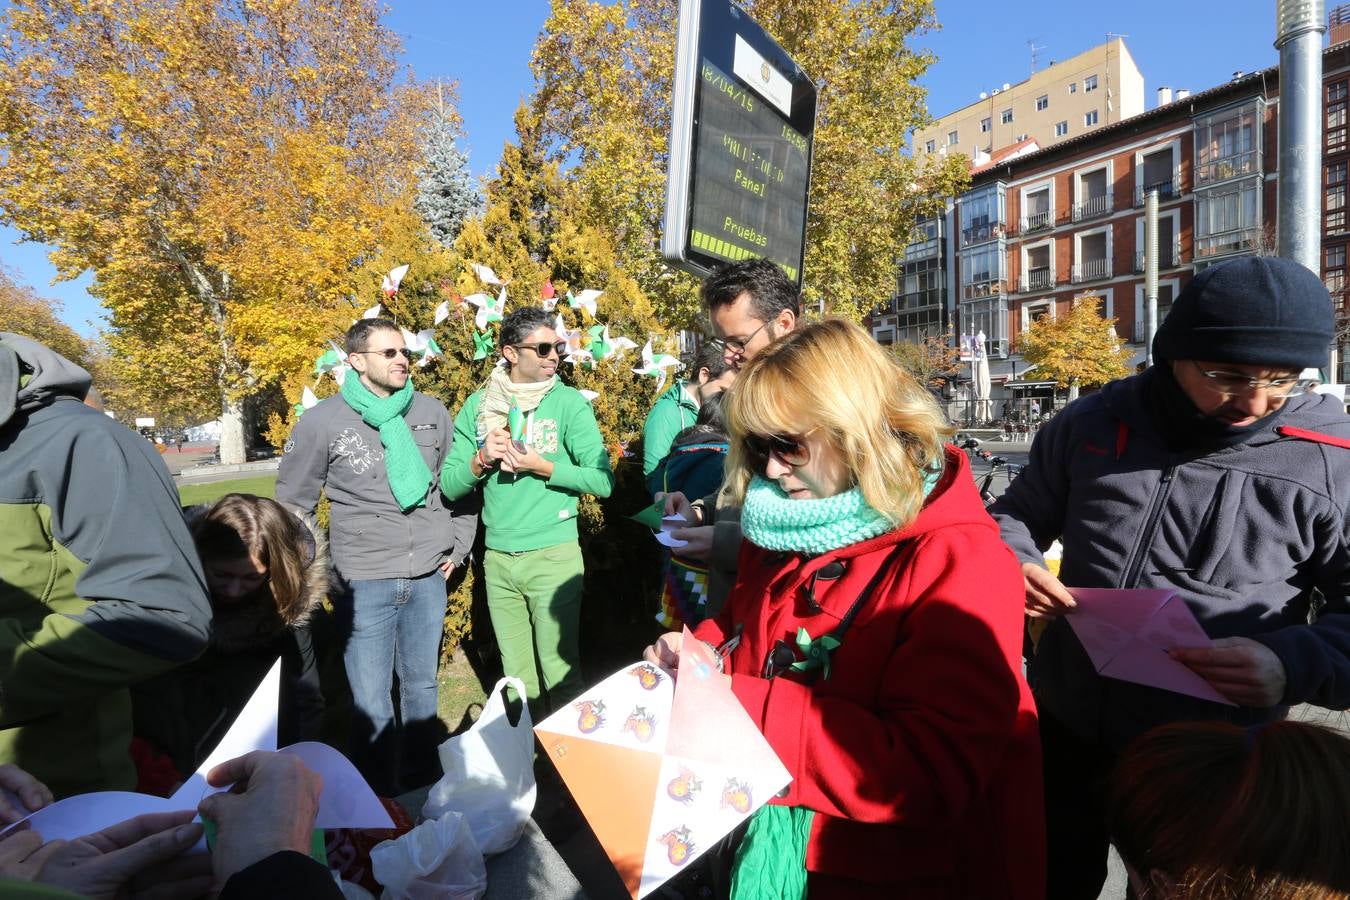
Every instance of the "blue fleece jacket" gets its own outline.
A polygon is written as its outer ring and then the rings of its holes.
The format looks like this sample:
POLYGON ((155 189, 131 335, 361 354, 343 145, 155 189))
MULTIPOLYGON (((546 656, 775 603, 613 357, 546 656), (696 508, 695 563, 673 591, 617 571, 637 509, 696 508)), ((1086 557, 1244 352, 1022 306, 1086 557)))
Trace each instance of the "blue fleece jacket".
MULTIPOLYGON (((1058 538, 1064 547, 1060 578, 1068 587, 1177 588, 1211 638, 1247 636, 1266 644, 1281 658, 1288 676, 1285 704, 1307 702, 1334 708, 1350 705, 1350 521, 1350 449, 1298 436, 1298 428, 1339 439, 1350 439, 1350 422, 1340 401, 1326 395, 1297 396, 1237 444, 1206 451, 1170 451, 1148 410, 1148 373, 1109 384, 1100 392, 1069 405, 1037 434, 1027 467, 991 509, 1004 538, 1023 562, 1043 563, 1042 551, 1058 538), (1310 608, 1319 592, 1326 602, 1309 625, 1310 608)), ((1055 620, 1043 636, 1030 667, 1039 707, 1086 739, 1117 748, 1148 728, 1167 721, 1224 718, 1247 724, 1282 716, 1285 708, 1258 710, 1226 707, 1177 694, 1098 676, 1065 620, 1055 620)))

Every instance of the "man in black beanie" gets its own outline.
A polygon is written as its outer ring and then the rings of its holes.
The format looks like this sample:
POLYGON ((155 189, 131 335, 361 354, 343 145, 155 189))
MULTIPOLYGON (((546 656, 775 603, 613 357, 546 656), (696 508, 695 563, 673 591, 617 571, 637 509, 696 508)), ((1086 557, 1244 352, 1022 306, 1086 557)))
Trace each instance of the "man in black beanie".
POLYGON ((1101 788, 1119 751, 1134 737, 1163 722, 1213 719, 1255 726, 1284 716, 1290 704, 1309 703, 1338 709, 1350 703, 1350 420, 1340 399, 1301 391, 1300 372, 1326 365, 1334 321, 1329 296, 1317 276, 1295 262, 1277 258, 1244 258, 1204 270, 1184 288, 1154 338, 1155 366, 1069 405, 1037 434, 1026 469, 990 510, 1024 567, 1028 615, 1047 624, 1028 667, 1040 714, 1046 776, 1050 898, 1096 898, 1105 879, 1108 836, 1103 825, 1101 788), (1175 650, 1172 655, 1205 678, 1232 706, 1101 676, 1063 618, 1075 605, 1064 585, 1097 588, 1165 588, 1178 591, 1214 643, 1213 649, 1175 650), (1064 546, 1059 579, 1047 571, 1041 552, 1058 538, 1064 546), (1310 624, 1314 596, 1325 600, 1310 624))

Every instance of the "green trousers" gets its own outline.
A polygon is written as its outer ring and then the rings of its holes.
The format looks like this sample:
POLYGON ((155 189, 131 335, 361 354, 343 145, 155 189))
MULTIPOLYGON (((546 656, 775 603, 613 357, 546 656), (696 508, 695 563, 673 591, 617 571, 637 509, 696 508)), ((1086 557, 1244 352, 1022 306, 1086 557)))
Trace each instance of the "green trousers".
POLYGON ((533 710, 544 696, 555 709, 579 694, 582 689, 579 644, 579 630, 584 568, 579 543, 570 542, 542 549, 512 553, 487 549, 484 562, 488 607, 505 674, 520 678, 527 688, 527 698, 533 710))

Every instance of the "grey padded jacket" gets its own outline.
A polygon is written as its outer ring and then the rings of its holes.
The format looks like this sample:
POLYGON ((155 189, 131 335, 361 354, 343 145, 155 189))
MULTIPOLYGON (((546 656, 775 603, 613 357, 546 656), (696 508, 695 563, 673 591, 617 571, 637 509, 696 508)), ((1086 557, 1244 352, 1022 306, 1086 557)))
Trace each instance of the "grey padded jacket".
MULTIPOLYGON (((1210 637, 1247 636, 1268 645, 1281 659, 1289 679, 1284 704, 1306 702, 1338 709, 1350 704, 1350 532, 1346 514, 1350 498, 1350 422, 1339 399, 1320 395, 1297 396, 1240 444, 1219 450, 1173 452, 1164 444, 1145 407, 1147 373, 1108 384, 1101 392, 1070 404, 1037 434, 1028 466, 990 510, 1019 560, 1044 564, 1042 552, 1057 538, 1063 545, 1060 579, 1067 586, 1116 588, 1163 587, 1177 589, 1210 637), (1310 625, 1310 607, 1318 591, 1326 601, 1310 625)), ((1029 669, 1039 707, 1087 739, 1116 749, 1146 729, 1167 721, 1223 718, 1248 725, 1284 715, 1285 709, 1235 709, 1177 694, 1099 676, 1064 620, 1057 620, 1044 633, 1029 669)))

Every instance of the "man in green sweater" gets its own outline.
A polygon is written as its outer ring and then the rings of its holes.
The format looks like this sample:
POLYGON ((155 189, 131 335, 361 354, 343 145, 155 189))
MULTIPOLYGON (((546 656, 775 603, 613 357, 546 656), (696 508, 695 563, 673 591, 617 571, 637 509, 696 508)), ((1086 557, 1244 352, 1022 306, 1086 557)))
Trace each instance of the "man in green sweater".
POLYGON ((578 391, 559 382, 556 372, 565 344, 550 325, 550 316, 540 308, 524 308, 509 314, 502 323, 500 338, 505 367, 495 368, 486 385, 469 397, 455 419, 455 441, 441 471, 442 492, 453 501, 482 485, 486 551, 484 563, 489 610, 506 674, 522 679, 532 708, 546 699, 556 709, 582 689, 579 659, 579 630, 583 567, 576 522, 578 497, 585 493, 607 498, 614 486, 614 475, 590 404, 578 391))
POLYGON ((658 397, 646 419, 643 432, 643 474, 648 477, 669 453, 675 438, 680 432, 695 424, 701 404, 716 397, 730 387, 737 372, 726 360, 723 347, 710 341, 700 351, 694 362, 692 376, 688 381, 681 379, 658 397))

